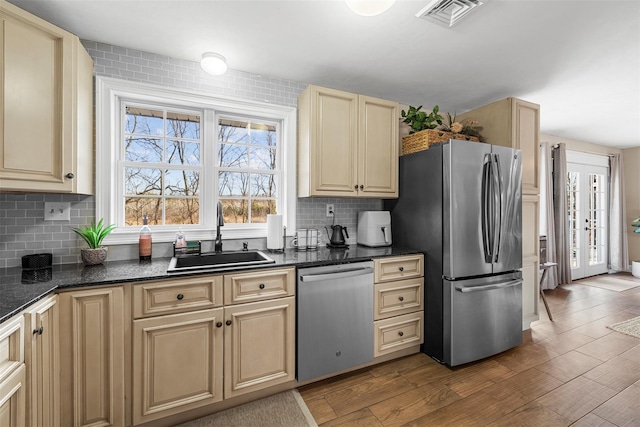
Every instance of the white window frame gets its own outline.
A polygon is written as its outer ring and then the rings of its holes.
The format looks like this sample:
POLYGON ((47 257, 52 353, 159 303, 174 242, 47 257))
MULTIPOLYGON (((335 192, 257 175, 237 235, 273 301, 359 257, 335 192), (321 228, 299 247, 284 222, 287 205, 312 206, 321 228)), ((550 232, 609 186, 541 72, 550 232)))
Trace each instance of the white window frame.
MULTIPOLYGON (((106 224, 117 223, 119 215, 116 190, 120 185, 115 166, 118 161, 123 129, 122 101, 146 103, 203 111, 202 140, 217 145, 217 116, 227 114, 267 119, 281 123, 281 145, 278 149, 282 164, 282 184, 279 188, 279 206, 283 206, 283 224, 290 230, 296 229, 296 108, 214 95, 208 95, 149 84, 96 76, 96 190, 95 203, 97 219, 103 218, 106 224)), ((214 240, 216 231, 216 211, 214 202, 217 197, 216 170, 212 167, 215 163, 216 150, 203 146, 202 155, 204 170, 201 188, 201 224, 196 226, 182 226, 189 240, 214 240)), ((225 240, 267 237, 266 224, 225 224, 222 234, 225 240)), ((105 240, 105 244, 131 244, 138 242, 138 229, 117 227, 105 240)), ((170 242, 174 240, 178 225, 153 227, 153 242, 170 242)))

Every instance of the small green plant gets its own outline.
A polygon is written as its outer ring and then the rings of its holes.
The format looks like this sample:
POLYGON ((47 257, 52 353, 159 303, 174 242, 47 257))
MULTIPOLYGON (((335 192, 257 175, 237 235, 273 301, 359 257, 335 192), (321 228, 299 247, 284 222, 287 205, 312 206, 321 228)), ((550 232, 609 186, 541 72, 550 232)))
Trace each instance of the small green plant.
POLYGON ((632 227, 635 227, 634 233, 640 233, 640 216, 632 221, 632 227))
POLYGON ((85 226, 77 228, 73 228, 73 231, 82 237, 87 243, 91 249, 96 249, 101 247, 102 242, 107 235, 116 228, 116 224, 112 224, 108 226, 103 226, 103 219, 99 219, 101 220, 96 224, 92 222, 89 226, 85 226))
POLYGON ((410 134, 427 129, 433 129, 435 128, 443 123, 443 117, 438 114, 439 110, 438 104, 432 108, 432 112, 428 114, 421 110, 422 106, 415 107, 410 105, 408 111, 402 110, 401 115, 404 120, 402 122, 409 124, 411 128, 410 134))

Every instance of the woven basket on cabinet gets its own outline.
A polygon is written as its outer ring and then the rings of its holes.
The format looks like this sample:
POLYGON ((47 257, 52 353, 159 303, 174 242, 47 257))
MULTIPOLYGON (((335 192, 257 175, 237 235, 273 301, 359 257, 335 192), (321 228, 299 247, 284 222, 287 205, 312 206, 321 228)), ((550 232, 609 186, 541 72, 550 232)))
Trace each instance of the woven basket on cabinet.
POLYGON ((455 139, 479 142, 479 138, 466 135, 453 133, 434 129, 429 129, 421 131, 403 137, 402 142, 402 155, 404 155, 423 150, 428 149, 430 145, 450 139, 455 139))

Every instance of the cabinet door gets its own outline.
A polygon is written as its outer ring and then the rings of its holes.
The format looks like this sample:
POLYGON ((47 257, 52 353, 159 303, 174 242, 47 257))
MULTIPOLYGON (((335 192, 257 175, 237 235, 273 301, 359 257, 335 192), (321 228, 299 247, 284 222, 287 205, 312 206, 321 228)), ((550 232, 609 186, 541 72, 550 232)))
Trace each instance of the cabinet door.
POLYGON ((0 426, 7 427, 19 427, 27 425, 25 421, 26 386, 25 371, 26 369, 24 364, 21 364, 19 368, 14 371, 6 380, 0 383, 0 426))
POLYGON ((25 352, 25 358, 27 369, 27 380, 29 385, 27 403, 27 425, 52 427, 59 426, 59 383, 58 332, 58 315, 57 296, 52 296, 30 308, 25 314, 26 330, 28 331, 25 352))
POLYGON ((398 158, 399 124, 398 103, 366 96, 359 95, 358 112, 359 117, 358 142, 358 182, 359 196, 386 198, 398 197, 398 158))
POLYGON ((59 297, 61 411, 61 425, 78 427, 83 426, 121 426, 125 425, 124 358, 125 333, 124 318, 127 313, 124 309, 124 295, 122 287, 103 288, 61 293, 59 297))
POLYGON ((522 150, 522 188, 523 194, 539 194, 539 119, 540 109, 539 105, 513 98, 512 112, 513 116, 513 147, 522 150))
POLYGON ((356 187, 357 181, 357 118, 358 96, 354 94, 315 86, 311 86, 310 153, 311 195, 316 196, 334 196, 355 197, 357 193, 356 187))
POLYGON ((73 155, 71 128, 67 122, 70 118, 69 111, 62 107, 64 101, 69 102, 73 97, 71 82, 72 70, 68 67, 72 62, 72 45, 74 36, 13 6, 3 3, 2 24, 3 65, 2 91, 4 106, 2 112, 3 131, 0 137, 0 182, 4 188, 21 188, 35 190, 69 192, 72 188, 72 181, 64 177, 72 170, 73 155))
POLYGON ((295 297, 288 297, 269 301, 243 304, 225 308, 225 353, 224 386, 225 399, 289 381, 295 379, 295 297))
POLYGON ((222 401, 223 327, 223 308, 137 320, 133 322, 133 418, 134 424, 144 423, 217 402, 222 401))

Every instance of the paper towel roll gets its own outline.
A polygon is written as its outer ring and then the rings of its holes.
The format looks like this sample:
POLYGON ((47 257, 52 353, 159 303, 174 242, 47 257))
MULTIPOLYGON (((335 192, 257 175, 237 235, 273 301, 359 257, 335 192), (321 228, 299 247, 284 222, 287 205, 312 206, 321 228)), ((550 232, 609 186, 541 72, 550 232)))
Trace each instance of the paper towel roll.
POLYGON ((267 214, 267 249, 273 249, 271 250, 279 249, 283 249, 283 220, 282 215, 272 214, 267 214))

